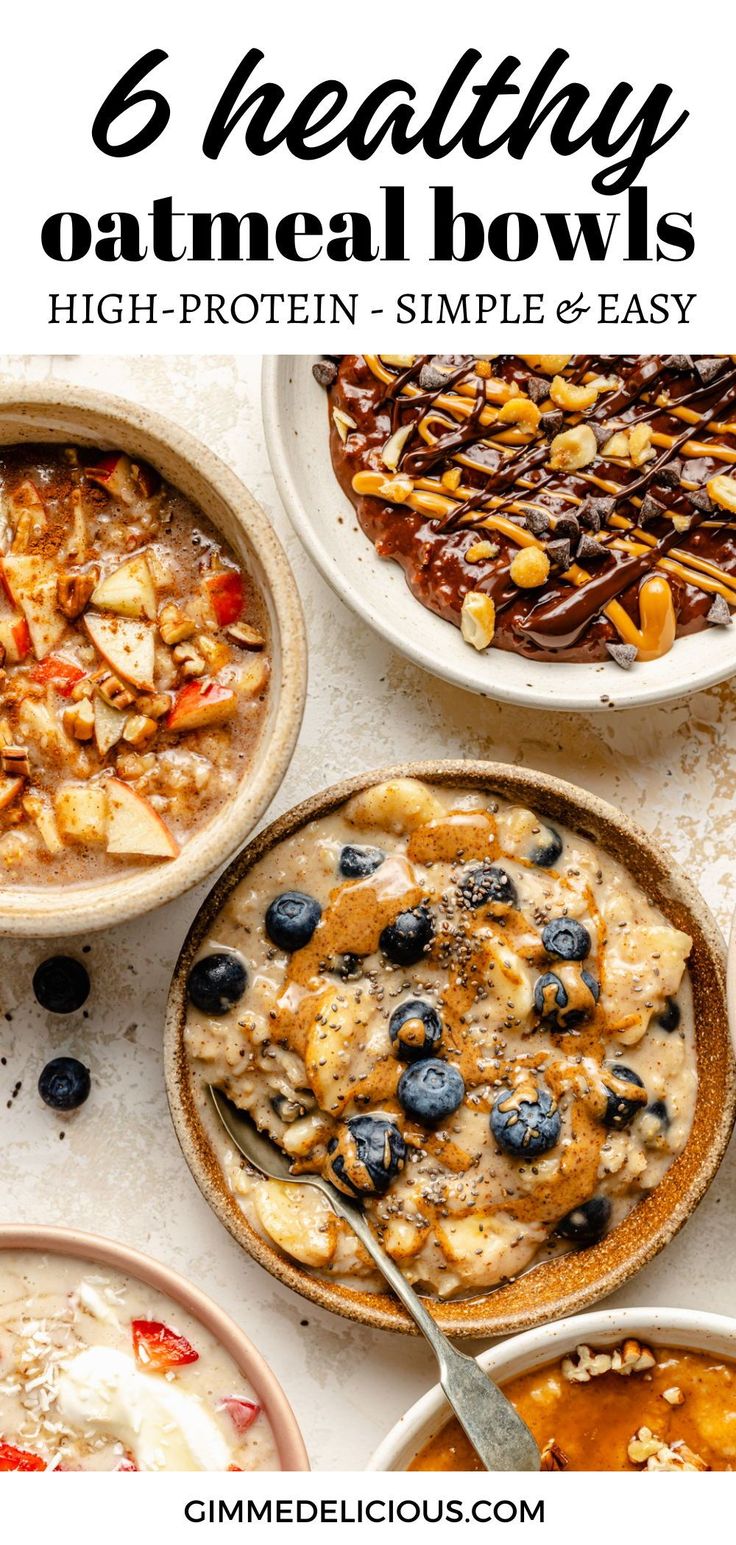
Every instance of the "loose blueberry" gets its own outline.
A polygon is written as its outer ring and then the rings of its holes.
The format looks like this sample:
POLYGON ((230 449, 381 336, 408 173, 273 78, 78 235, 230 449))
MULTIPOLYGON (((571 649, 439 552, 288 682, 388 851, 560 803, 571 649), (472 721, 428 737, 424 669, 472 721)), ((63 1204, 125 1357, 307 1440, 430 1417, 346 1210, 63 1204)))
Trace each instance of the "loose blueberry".
POLYGON ((530 1158, 545 1154, 558 1142, 561 1130, 561 1117, 557 1105, 549 1091, 543 1086, 538 1087, 535 1100, 524 1099, 523 1090, 503 1089, 496 1098, 490 1117, 491 1130, 500 1148, 515 1157, 530 1158))
POLYGON ((599 984, 588 971, 582 970, 577 980, 570 982, 569 988, 558 974, 551 972, 545 973, 537 979, 534 988, 534 1004, 536 1012, 549 1029, 562 1033, 570 1031, 591 1018, 600 994, 599 984))
POLYGON ((33 977, 33 990, 39 1004, 48 1011, 60 1015, 73 1013, 82 1007, 90 993, 90 978, 84 966, 74 958, 62 955, 45 959, 37 968, 33 977))
POLYGON ((328 1145, 327 1175, 341 1191, 352 1196, 382 1195, 405 1162, 406 1150, 404 1140, 396 1124, 387 1117, 371 1115, 350 1118, 328 1145))
POLYGON ((461 1073, 453 1065, 438 1059, 428 1059, 417 1062, 404 1071, 398 1085, 398 1098, 407 1116, 427 1127, 432 1127, 451 1116, 463 1102, 465 1086, 461 1073))
POLYGON ((577 919, 559 918, 550 921, 542 930, 542 942, 547 953, 564 960, 581 961, 589 955, 591 947, 591 939, 587 929, 577 919))
POLYGON ((432 1056, 438 1049, 442 1033, 442 1026, 439 1014, 433 1005, 423 1000, 411 999, 403 1003, 392 1012, 389 1023, 389 1032, 394 1053, 400 1060, 408 1063, 432 1056))
POLYGON ((610 1222, 612 1210, 610 1199, 602 1195, 597 1195, 569 1212, 557 1225, 556 1234, 580 1247, 589 1247, 599 1242, 607 1232, 610 1222))
POLYGON ((207 955, 198 960, 190 971, 187 981, 187 992, 190 1000, 197 1009, 210 1016, 223 1016, 242 998, 247 986, 247 972, 240 958, 234 954, 221 952, 207 955))
POLYGON ((400 912, 394 921, 383 929, 380 936, 380 946, 387 958, 394 964, 403 966, 415 964, 425 953, 432 939, 434 928, 432 916, 425 907, 400 912))
POLYGON ((89 1095, 91 1087, 90 1071, 78 1060, 71 1057, 61 1056, 50 1061, 41 1072, 38 1083, 38 1091, 43 1101, 54 1110, 67 1111, 74 1110, 84 1103, 89 1095))
POLYGON ((646 1091, 642 1080, 634 1070, 625 1065, 613 1064, 610 1072, 618 1083, 624 1082, 637 1092, 629 1095, 605 1083, 606 1105, 602 1123, 608 1128, 620 1131, 629 1126, 646 1103, 646 1091))
POLYGON ((514 884, 507 872, 501 866, 484 863, 473 866, 461 879, 458 886, 458 892, 461 903, 470 908, 489 907, 494 914, 500 914, 517 905, 517 892, 514 884))
POLYGON ((308 894, 297 891, 286 891, 277 896, 270 904, 266 912, 265 923, 268 936, 277 947, 290 953, 305 947, 311 940, 322 914, 322 909, 318 901, 308 894))
POLYGON ((647 1147, 656 1149, 663 1147, 667 1132, 671 1122, 670 1115, 666 1103, 660 1100, 654 1102, 646 1107, 640 1129, 643 1140, 647 1147))
POLYGON ((661 1012, 657 1016, 657 1022, 665 1031, 669 1033, 673 1032, 679 1028, 681 1021, 681 1011, 678 1003, 674 999, 668 998, 661 1012))
POLYGON ((554 828, 543 826, 535 836, 535 842, 529 853, 529 861, 540 867, 548 868, 554 866, 562 853, 563 844, 562 839, 554 828))
POLYGON ((350 879, 363 878, 369 876, 377 870, 385 859, 385 853, 376 847, 347 845, 341 850, 338 866, 339 873, 345 878, 350 879))

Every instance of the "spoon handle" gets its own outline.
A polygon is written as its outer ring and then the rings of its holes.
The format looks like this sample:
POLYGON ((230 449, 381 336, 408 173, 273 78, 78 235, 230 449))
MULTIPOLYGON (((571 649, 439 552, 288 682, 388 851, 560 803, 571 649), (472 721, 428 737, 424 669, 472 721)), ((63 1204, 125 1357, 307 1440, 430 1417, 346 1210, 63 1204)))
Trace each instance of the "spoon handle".
POLYGON ((441 1330, 394 1260, 385 1252, 361 1210, 330 1186, 328 1194, 333 1207, 351 1227, 434 1351, 439 1366, 441 1386, 452 1409, 486 1470, 538 1471, 540 1466, 540 1454, 535 1439, 510 1402, 474 1359, 455 1348, 441 1330))

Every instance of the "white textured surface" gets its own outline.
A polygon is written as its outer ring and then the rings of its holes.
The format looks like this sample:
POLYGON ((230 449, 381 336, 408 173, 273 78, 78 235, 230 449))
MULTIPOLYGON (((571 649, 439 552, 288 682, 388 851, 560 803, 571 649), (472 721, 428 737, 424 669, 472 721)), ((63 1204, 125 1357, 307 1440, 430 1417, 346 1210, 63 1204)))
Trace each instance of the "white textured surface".
MULTIPOLYGON (((316 1469, 360 1468, 387 1429, 435 1377, 430 1355, 416 1342, 365 1331, 305 1304, 244 1256, 208 1210, 181 1158, 169 1119, 160 1061, 161 1023, 169 972, 197 901, 197 893, 141 922, 82 941, 94 985, 85 1017, 57 1020, 38 1009, 31 991, 31 973, 45 952, 42 944, 0 942, 0 1131, 3 1159, 0 1216, 6 1222, 65 1223, 107 1234, 140 1247, 187 1274, 237 1317, 273 1365, 295 1407, 316 1469), (39 1102, 34 1085, 47 1057, 63 1052, 80 1055, 92 1067, 93 1093, 86 1107, 63 1125, 39 1102)), ((297 754, 271 814, 336 778, 388 760, 444 754, 482 756, 539 768, 575 780, 625 808, 656 835, 688 869, 725 927, 736 896, 732 762, 736 751, 736 712, 732 688, 723 684, 683 704, 589 718, 495 705, 434 680, 380 642, 337 601, 305 558, 276 500, 263 443, 259 406, 259 361, 251 357, 115 358, 0 358, 0 375, 30 381, 52 376, 136 398, 181 423, 231 463, 272 516, 293 561, 304 599, 311 653, 309 705, 297 754)), ((672 1245, 611 1302, 669 1305, 732 1313, 735 1251, 731 1209, 736 1198, 736 1166, 731 1153, 695 1218, 672 1245)))

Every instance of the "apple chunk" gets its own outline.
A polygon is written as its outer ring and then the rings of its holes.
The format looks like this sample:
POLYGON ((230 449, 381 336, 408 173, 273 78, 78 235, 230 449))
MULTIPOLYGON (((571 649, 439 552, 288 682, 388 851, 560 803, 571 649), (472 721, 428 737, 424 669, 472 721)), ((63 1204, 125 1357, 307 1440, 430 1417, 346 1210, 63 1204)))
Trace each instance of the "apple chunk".
POLYGON ((7 553, 2 560, 4 586, 13 604, 22 612, 27 624, 34 654, 39 661, 58 646, 66 630, 66 619, 58 610, 56 604, 56 571, 54 566, 38 556, 7 553))
POLYGON ((108 823, 108 802, 105 788, 102 783, 69 783, 60 785, 54 796, 55 815, 59 832, 63 840, 85 844, 105 841, 108 823))
POLYGON ((135 554, 99 582, 91 596, 91 604, 101 610, 110 611, 126 617, 155 619, 157 609, 156 592, 145 554, 135 554))
POLYGON ((233 691, 212 680, 200 679, 187 684, 178 692, 166 721, 166 728, 174 732, 183 732, 208 727, 225 722, 233 716, 237 707, 237 701, 233 691))
POLYGON ((98 752, 100 757, 104 757, 121 739, 128 715, 109 704, 100 696, 96 695, 94 701, 94 734, 98 752))
POLYGON ((116 674, 137 687, 152 690, 154 686, 155 650, 153 630, 147 623, 133 619, 101 616, 91 614, 84 617, 86 629, 97 650, 116 674))
POLYGON ((106 784, 109 812, 107 851, 112 854, 159 858, 176 858, 179 852, 179 845, 150 802, 121 780, 112 779, 106 784))

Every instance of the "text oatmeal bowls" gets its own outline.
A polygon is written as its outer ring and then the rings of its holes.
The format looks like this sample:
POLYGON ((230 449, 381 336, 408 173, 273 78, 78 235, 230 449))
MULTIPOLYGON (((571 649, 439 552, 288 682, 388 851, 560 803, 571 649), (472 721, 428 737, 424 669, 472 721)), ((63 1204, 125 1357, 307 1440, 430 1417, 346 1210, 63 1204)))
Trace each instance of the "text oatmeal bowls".
POLYGON ((100 1237, 61 1228, 2 1225, 0 1237, 0 1471, 89 1470, 144 1471, 308 1470, 308 1459, 295 1417, 273 1373, 245 1334, 211 1299, 175 1272, 131 1248, 100 1237))
POLYGON ((265 516, 235 475, 187 433, 137 405, 57 384, 0 389, 0 931, 51 936, 118 923, 174 898, 225 862, 249 834, 281 782, 298 734, 305 693, 306 651, 300 603, 288 562, 265 516))
POLYGON ((366 1324, 410 1330, 404 1311, 373 1281, 369 1263, 317 1193, 257 1178, 222 1133, 207 1091, 213 1084, 276 1140, 299 1171, 319 1170, 364 1204, 386 1247, 430 1302, 443 1328, 455 1334, 496 1334, 543 1322, 610 1292, 666 1243, 692 1212, 718 1167, 734 1120, 734 1083, 725 1003, 723 941, 693 886, 625 816, 583 791, 538 773, 492 764, 455 761, 414 764, 351 779, 315 796, 271 825, 239 856, 205 901, 181 951, 169 998, 165 1044, 167 1090, 177 1133, 195 1178, 221 1220, 260 1263, 306 1297, 366 1324))

